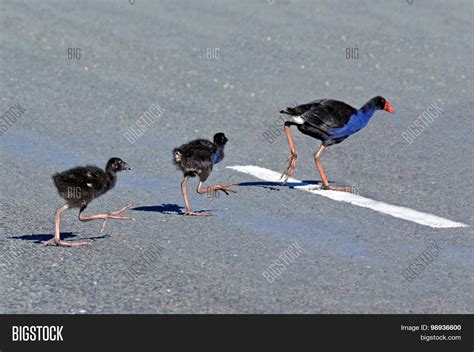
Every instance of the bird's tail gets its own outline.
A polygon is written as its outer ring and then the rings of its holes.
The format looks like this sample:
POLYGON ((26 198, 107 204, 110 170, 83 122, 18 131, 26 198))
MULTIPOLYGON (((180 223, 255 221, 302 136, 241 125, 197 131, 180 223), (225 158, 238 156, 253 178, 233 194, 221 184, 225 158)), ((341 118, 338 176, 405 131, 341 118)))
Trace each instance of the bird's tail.
POLYGON ((174 149, 173 152, 174 160, 175 164, 179 164, 181 162, 182 158, 182 154, 180 150, 178 149, 174 149))
POLYGON ((281 110, 280 112, 281 114, 285 114, 292 115, 292 116, 296 115, 295 110, 295 109, 291 107, 287 107, 287 109, 285 110, 281 110))
POLYGON ((306 110, 304 106, 305 105, 298 105, 295 101, 294 106, 290 107, 287 107, 286 110, 281 110, 280 113, 294 116, 298 116, 304 113, 306 110))
POLYGON ((63 182, 65 182, 64 177, 61 173, 57 173, 52 176, 52 177, 54 185, 58 188, 60 187, 63 182))

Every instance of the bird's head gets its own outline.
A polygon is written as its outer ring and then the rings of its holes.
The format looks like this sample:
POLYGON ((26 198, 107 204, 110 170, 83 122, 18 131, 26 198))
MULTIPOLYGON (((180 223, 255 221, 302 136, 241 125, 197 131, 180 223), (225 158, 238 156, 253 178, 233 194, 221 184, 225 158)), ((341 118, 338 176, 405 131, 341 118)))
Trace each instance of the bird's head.
POLYGON ((215 134, 213 140, 216 145, 223 146, 227 143, 228 139, 225 135, 224 133, 220 132, 215 134))
POLYGON ((377 96, 369 100, 369 105, 377 110, 384 110, 390 113, 394 113, 394 109, 390 103, 384 98, 381 96, 377 96))
POLYGON ((125 162, 122 159, 114 157, 110 159, 109 160, 106 167, 107 172, 108 171, 111 171, 116 172, 126 170, 132 170, 132 168, 125 162))

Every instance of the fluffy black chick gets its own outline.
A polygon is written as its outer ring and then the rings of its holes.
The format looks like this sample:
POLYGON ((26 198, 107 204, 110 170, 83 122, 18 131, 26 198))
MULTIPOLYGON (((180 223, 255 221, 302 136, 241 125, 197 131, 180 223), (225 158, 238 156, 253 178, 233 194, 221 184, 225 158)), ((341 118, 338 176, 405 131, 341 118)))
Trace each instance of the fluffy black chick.
POLYGON ((230 191, 234 193, 237 191, 228 188, 237 183, 223 184, 213 186, 205 187, 204 183, 207 179, 212 171, 213 165, 223 160, 224 156, 224 148, 228 140, 224 133, 220 132, 215 134, 212 142, 205 139, 197 139, 182 145, 173 150, 174 164, 183 172, 184 178, 181 184, 181 189, 186 207, 184 215, 203 216, 215 215, 209 212, 193 212, 190 207, 187 195, 187 183, 190 177, 199 176, 199 183, 196 191, 200 194, 206 193, 211 194, 214 200, 218 191, 222 191, 228 195, 230 191))
POLYGON ((131 167, 125 162, 119 158, 111 158, 107 163, 105 170, 93 165, 82 166, 73 168, 53 175, 52 178, 60 196, 66 200, 66 204, 57 209, 55 215, 55 233, 54 238, 46 242, 45 245, 53 243, 56 245, 68 247, 89 244, 86 242, 80 242, 72 243, 61 240, 60 233, 61 213, 67 209, 76 207, 80 208, 79 216, 79 220, 84 221, 88 221, 100 219, 104 220, 101 231, 102 233, 105 227, 106 220, 110 218, 128 220, 132 219, 121 215, 128 209, 133 206, 130 204, 117 211, 105 214, 99 214, 88 216, 84 215, 83 212, 92 200, 102 195, 114 187, 117 179, 117 172, 125 170, 131 170, 131 167))

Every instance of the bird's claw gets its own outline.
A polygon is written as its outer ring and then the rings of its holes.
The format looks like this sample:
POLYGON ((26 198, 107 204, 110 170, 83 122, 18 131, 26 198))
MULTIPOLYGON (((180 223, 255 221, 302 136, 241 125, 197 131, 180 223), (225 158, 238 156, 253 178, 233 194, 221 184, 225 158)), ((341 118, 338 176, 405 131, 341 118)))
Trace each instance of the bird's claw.
POLYGON ((229 192, 233 193, 237 193, 237 191, 230 188, 229 187, 240 184, 238 183, 232 183, 228 184, 212 186, 209 187, 209 191, 211 194, 212 195, 211 200, 212 202, 216 197, 217 199, 218 191, 222 191, 223 192, 227 195, 229 195, 229 192))
POLYGON ((354 188, 350 187, 337 187, 329 185, 322 184, 320 185, 309 188, 311 190, 327 190, 338 191, 354 193, 354 188))
POLYGON ((284 183, 286 183, 289 177, 290 178, 291 177, 296 167, 296 163, 298 155, 299 154, 295 153, 292 152, 288 157, 287 159, 288 165, 282 174, 280 178, 280 182, 281 181, 284 183))
POLYGON ((188 216, 213 216, 215 215, 211 212, 201 212, 185 211, 183 214, 183 215, 188 216))
POLYGON ((122 214, 129 209, 134 207, 134 205, 133 204, 129 204, 124 207, 116 211, 111 212, 107 214, 107 216, 103 221, 101 229, 101 231, 99 232, 103 233, 105 229, 107 220, 110 219, 128 220, 135 221, 135 219, 130 217, 124 216, 122 214))
POLYGON ((75 247, 89 245, 91 244, 88 242, 68 242, 61 240, 55 240, 55 238, 53 238, 43 243, 44 247, 46 247, 51 244, 53 244, 60 247, 75 247))

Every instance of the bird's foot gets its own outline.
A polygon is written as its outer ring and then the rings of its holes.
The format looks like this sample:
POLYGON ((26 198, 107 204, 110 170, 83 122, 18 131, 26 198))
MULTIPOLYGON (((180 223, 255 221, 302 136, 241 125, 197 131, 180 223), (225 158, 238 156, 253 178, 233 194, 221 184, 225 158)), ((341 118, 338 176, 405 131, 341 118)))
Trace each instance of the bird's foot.
POLYGON ((55 238, 53 238, 43 243, 43 244, 46 248, 49 245, 55 245, 61 247, 75 247, 87 245, 91 245, 90 244, 89 242, 68 242, 61 240, 55 240, 55 238))
POLYGON ((296 164, 298 155, 295 151, 295 153, 292 152, 288 157, 287 160, 288 164, 281 176, 280 179, 283 183, 286 183, 289 177, 291 177, 293 173, 296 168, 296 164))
POLYGON ((103 221, 101 231, 101 233, 105 231, 106 221, 109 219, 130 220, 135 221, 135 219, 130 217, 125 216, 121 215, 126 211, 134 206, 133 204, 129 204, 118 210, 108 213, 103 221))
POLYGON ((207 193, 211 195, 213 201, 217 196, 219 190, 223 192, 227 195, 229 195, 229 192, 233 193, 237 193, 237 191, 230 188, 232 186, 240 184, 238 183, 230 183, 226 184, 222 184, 213 186, 209 186, 207 189, 207 193))
POLYGON ((134 207, 134 205, 133 204, 129 204, 116 211, 112 212, 111 211, 108 215, 114 216, 114 218, 118 217, 122 219, 131 220, 133 219, 131 218, 122 216, 121 214, 125 212, 127 210, 134 207))
POLYGON ((314 187, 308 188, 311 190, 327 190, 340 191, 354 193, 354 188, 352 187, 337 187, 329 185, 322 184, 314 187))
POLYGON ((215 214, 211 212, 201 212, 185 211, 183 214, 183 215, 188 216, 214 216, 215 214))

